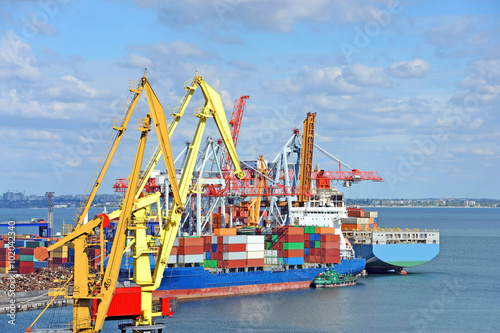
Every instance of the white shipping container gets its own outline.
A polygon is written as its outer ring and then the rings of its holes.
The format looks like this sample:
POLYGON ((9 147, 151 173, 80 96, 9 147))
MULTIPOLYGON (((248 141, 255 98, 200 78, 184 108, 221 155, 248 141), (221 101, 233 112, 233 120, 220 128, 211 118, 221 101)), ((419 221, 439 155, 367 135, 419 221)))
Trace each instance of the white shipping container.
POLYGON ((246 236, 244 235, 233 235, 231 236, 223 236, 223 243, 226 244, 246 244, 246 236))
POLYGON ((245 259, 260 259, 265 258, 265 253, 262 249, 262 251, 252 251, 246 252, 247 254, 247 258, 245 259))
POLYGON ((198 263, 202 263, 204 259, 204 254, 197 254, 193 255, 178 255, 178 262, 181 264, 198 263))
POLYGON ((176 264, 177 262, 177 255, 171 255, 168 257, 167 264, 176 264))
POLYGON ((265 235, 248 235, 247 238, 247 244, 260 244, 260 243, 264 244, 265 242, 265 235))
POLYGON ((224 252, 223 255, 223 260, 246 260, 247 258, 246 256, 247 252, 224 252))
POLYGON ((272 257, 267 259, 269 259, 269 264, 272 265, 277 265, 278 263, 277 257, 272 257))
POLYGON ((247 244, 246 249, 248 251, 263 251, 265 250, 264 243, 249 243, 251 244, 247 244))
POLYGON ((174 241, 173 246, 179 246, 179 242, 177 236, 174 241))
POLYGON ((217 244, 218 238, 217 237, 219 236, 212 236, 211 240, 211 244, 217 244))
POLYGON ((369 224, 369 218, 357 218, 357 224, 369 224))

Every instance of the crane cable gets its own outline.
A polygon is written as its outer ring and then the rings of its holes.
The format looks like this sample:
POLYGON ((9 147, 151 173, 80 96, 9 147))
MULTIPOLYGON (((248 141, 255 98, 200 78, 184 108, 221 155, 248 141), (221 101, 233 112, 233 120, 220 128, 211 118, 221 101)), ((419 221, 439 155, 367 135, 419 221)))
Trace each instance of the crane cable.
POLYGON ((33 326, 42 315, 54 301, 59 295, 60 291, 64 289, 72 278, 74 274, 72 274, 61 288, 58 289, 55 295, 52 299, 47 305, 44 309, 34 321, 26 330, 25 333, 28 332, 32 332, 32 328, 33 326))

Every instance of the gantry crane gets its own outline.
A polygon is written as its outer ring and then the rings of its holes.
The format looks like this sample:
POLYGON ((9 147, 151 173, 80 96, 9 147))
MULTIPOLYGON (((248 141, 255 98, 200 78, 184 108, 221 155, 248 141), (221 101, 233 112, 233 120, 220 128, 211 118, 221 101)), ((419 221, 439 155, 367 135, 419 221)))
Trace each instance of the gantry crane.
MULTIPOLYGON (((74 293, 70 296, 74 299, 73 314, 73 332, 100 332, 115 290, 128 232, 134 231, 134 280, 141 288, 141 314, 135 321, 133 327, 154 328, 154 317, 161 316, 163 312, 153 311, 152 302, 152 291, 159 287, 168 258, 176 236, 181 216, 184 210, 183 206, 190 188, 194 166, 207 118, 213 117, 235 168, 235 175, 241 179, 244 175, 238 161, 219 94, 212 89, 200 76, 196 75, 180 109, 183 112, 196 86, 200 86, 205 98, 205 104, 196 116, 200 118, 195 135, 179 185, 176 178, 168 132, 163 108, 145 76, 141 80, 141 84, 135 89, 130 89, 134 96, 121 127, 117 127, 120 139, 141 93, 145 90, 150 111, 137 128, 142 131, 130 179, 130 184, 139 184, 139 187, 133 186, 128 187, 121 209, 108 215, 104 214, 83 225, 83 218, 79 219, 72 232, 46 250, 51 251, 69 242, 73 242, 75 251, 74 293), (159 149, 163 155, 174 199, 167 218, 163 222, 158 193, 138 199, 149 176, 141 176, 140 171, 151 119, 156 130, 160 145, 150 162, 148 168, 157 163, 160 155, 159 149), (95 228, 101 227, 101 248, 103 230, 109 223, 109 218, 119 217, 112 248, 108 258, 107 267, 99 277, 90 274, 88 264, 86 237, 93 234, 95 228), (158 205, 160 226, 160 246, 154 272, 151 274, 149 258, 148 237, 146 233, 147 208, 155 201, 158 205), (91 305, 95 298, 98 302, 95 322, 92 320, 91 305)), ((111 149, 99 179, 103 177, 118 145, 117 142, 111 149)), ((38 251, 38 258, 47 257, 47 252, 38 251)), ((177 116, 171 129, 174 129, 181 116, 177 116)), ((100 183, 98 180, 92 195, 96 193, 100 183)))

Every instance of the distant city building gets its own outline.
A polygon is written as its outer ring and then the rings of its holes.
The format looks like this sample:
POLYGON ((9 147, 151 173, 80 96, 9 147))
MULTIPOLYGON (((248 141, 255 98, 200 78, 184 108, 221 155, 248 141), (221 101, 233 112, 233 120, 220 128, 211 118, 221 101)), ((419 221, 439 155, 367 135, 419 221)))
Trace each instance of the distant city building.
POLYGON ((8 202, 19 201, 24 201, 26 200, 26 196, 23 193, 19 192, 12 192, 8 191, 3 194, 3 200, 8 202))

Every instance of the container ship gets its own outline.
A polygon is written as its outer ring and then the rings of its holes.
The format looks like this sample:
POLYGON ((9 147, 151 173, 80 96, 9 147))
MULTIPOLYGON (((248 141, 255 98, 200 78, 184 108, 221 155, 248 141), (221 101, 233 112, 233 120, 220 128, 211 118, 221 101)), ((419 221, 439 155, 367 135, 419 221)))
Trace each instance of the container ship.
POLYGON ((378 228, 378 216, 377 212, 370 212, 363 209, 352 208, 347 210, 349 217, 342 219, 342 227, 344 236, 349 239, 357 256, 362 257, 366 259, 366 271, 376 273, 394 270, 397 274, 406 274, 404 268, 419 265, 429 261, 438 255, 439 251, 439 230, 431 230, 388 228, 378 228))

